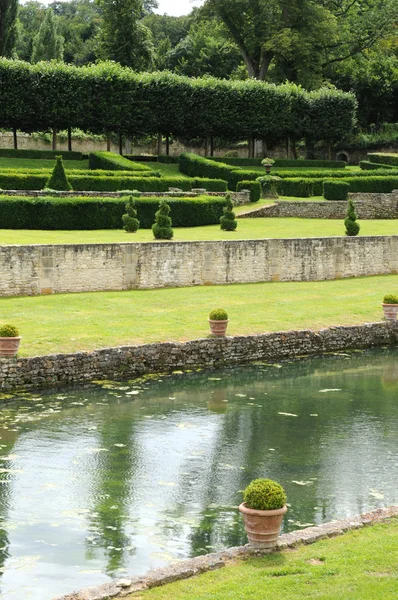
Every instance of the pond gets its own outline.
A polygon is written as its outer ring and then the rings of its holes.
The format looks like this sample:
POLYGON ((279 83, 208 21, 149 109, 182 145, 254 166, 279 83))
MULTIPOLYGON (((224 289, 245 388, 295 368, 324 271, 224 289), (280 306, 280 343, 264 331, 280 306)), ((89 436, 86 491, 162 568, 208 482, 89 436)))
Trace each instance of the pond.
POLYGON ((4 404, 0 414, 0 598, 45 600, 84 587, 104 583, 112 577, 140 574, 173 560, 199 555, 246 542, 237 507, 241 500, 241 490, 255 477, 269 477, 282 483, 287 490, 289 509, 283 528, 288 531, 357 514, 370 509, 398 502, 398 349, 382 349, 365 352, 352 352, 274 364, 259 363, 235 368, 157 376, 129 382, 99 382, 88 388, 25 395, 4 404))

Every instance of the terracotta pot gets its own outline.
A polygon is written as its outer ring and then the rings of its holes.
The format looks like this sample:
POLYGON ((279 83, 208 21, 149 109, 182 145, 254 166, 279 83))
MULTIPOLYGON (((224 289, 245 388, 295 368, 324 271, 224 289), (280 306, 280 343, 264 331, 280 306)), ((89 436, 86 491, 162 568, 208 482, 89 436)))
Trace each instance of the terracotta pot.
POLYGON ((244 522, 245 529, 249 540, 249 545, 255 548, 264 549, 272 548, 276 546, 280 531, 284 514, 288 511, 286 504, 283 508, 274 510, 257 510, 248 508, 244 502, 239 507, 239 511, 241 512, 244 522))
POLYGON ((212 334, 218 337, 225 337, 228 324, 229 320, 214 320, 208 319, 211 331, 212 334))
POLYGON ((398 310, 398 304, 384 304, 383 302, 382 307, 383 305, 384 316, 385 320, 391 321, 395 321, 397 320, 398 310))
POLYGON ((21 337, 0 337, 0 357, 12 357, 16 355, 18 351, 20 343, 21 337))

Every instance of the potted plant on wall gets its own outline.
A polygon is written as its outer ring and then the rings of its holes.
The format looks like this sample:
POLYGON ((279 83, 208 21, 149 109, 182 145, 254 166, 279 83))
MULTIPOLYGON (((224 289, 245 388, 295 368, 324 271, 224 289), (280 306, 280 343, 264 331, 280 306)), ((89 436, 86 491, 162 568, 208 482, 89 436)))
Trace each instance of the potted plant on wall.
POLYGON ((261 164, 265 167, 266 173, 270 173, 271 171, 271 169, 275 162, 275 160, 271 158, 265 157, 261 162, 261 164))
POLYGON ((244 502, 238 507, 242 515, 246 532, 248 537, 249 543, 252 547, 265 549, 272 548, 276 546, 281 527, 284 514, 287 512, 286 499, 286 495, 282 486, 276 482, 269 479, 256 479, 250 483, 244 491, 244 502))
POLYGON ((19 337, 19 330, 13 325, 7 324, 0 327, 0 357, 12 357, 16 355, 18 351, 20 343, 21 337, 19 337))
POLYGON ((208 321, 210 326, 211 333, 218 337, 225 337, 228 324, 229 321, 227 312, 223 309, 213 309, 209 315, 208 321))
POLYGON ((398 313, 398 296, 393 294, 388 294, 384 296, 382 306, 383 306, 384 316, 385 320, 390 321, 396 321, 398 313))

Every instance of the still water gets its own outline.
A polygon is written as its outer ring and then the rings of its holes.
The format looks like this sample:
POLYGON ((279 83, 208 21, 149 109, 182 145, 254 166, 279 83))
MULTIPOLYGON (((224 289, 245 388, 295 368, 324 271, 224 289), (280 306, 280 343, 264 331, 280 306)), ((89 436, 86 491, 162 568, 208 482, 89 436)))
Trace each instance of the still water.
POLYGON ((196 372, 121 383, 101 382, 90 388, 61 392, 27 395, 2 406, 0 417, 0 598, 10 600, 49 600, 55 596, 129 574, 139 574, 172 561, 246 542, 237 509, 243 488, 255 477, 269 477, 280 481, 286 489, 290 507, 284 523, 285 532, 398 502, 398 350, 384 349, 369 352, 357 352, 276 364, 259 363, 239 368, 196 372))

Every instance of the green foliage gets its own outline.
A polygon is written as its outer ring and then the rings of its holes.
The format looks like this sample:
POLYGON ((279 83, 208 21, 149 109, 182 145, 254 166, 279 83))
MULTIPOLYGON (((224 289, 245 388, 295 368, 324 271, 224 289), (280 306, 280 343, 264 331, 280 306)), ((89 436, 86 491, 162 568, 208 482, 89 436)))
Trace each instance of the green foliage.
POLYGON ((260 185, 264 195, 264 197, 269 198, 278 198, 278 182, 280 181, 280 177, 272 175, 266 175, 258 178, 257 177, 257 181, 260 185))
MULTIPOLYGON (((36 198, 32 197, 2 196, 0 202, 0 220, 3 229, 54 230, 87 230, 120 229, 123 215, 125 211, 126 198, 46 197, 36 198)), ((218 224, 225 204, 225 198, 200 196, 196 198, 171 198, 167 200, 173 212, 173 219, 175 227, 192 227, 218 224)), ((159 198, 146 197, 135 199, 136 209, 140 215, 140 229, 151 229, 155 219, 155 214, 159 207, 159 198)))
POLYGON ((62 60, 63 56, 63 50, 64 38, 58 34, 57 26, 52 8, 48 8, 43 21, 40 26, 39 31, 33 39, 32 58, 32 62, 35 63, 42 61, 62 60))
POLYGON ((393 190, 398 189, 398 176, 371 176, 367 177, 354 177, 349 179, 350 188, 350 192, 359 193, 357 192, 373 193, 391 193, 393 190))
POLYGON ((259 181, 239 181, 236 188, 238 192, 244 189, 250 190, 250 201, 255 202, 259 201, 261 196, 261 185, 259 181))
POLYGON ((384 296, 383 301, 384 304, 398 304, 398 295, 390 294, 388 294, 384 296))
POLYGON ((0 326, 0 337, 17 337, 19 336, 19 332, 17 327, 11 324, 7 324, 0 326))
POLYGON ((277 189, 279 195, 283 196, 302 197, 310 197, 314 195, 314 186, 315 182, 311 179, 301 178, 285 178, 278 181, 276 185, 277 189))
MULTIPOLYGON (((274 164, 274 168, 280 167, 281 168, 295 168, 293 167, 302 168, 323 168, 328 169, 345 168, 346 165, 345 161, 314 160, 298 159, 295 160, 291 159, 280 159, 276 158, 274 164)), ((258 167, 262 165, 262 158, 242 158, 232 157, 228 158, 226 156, 222 158, 216 157, 209 157, 209 159, 217 162, 221 162, 233 166, 258 166, 258 167)))
POLYGON ((136 201, 132 194, 129 199, 125 206, 126 208, 126 214, 123 215, 122 219, 124 226, 125 231, 134 233, 139 230, 140 223, 137 218, 136 201))
POLYGON ((327 180, 323 182, 323 196, 328 200, 347 200, 348 194, 350 187, 349 183, 345 181, 327 180))
POLYGON ((220 308, 218 309, 214 309, 210 312, 209 317, 210 320, 228 320, 228 314, 224 309, 220 308))
POLYGON ((14 149, 6 148, 0 148, 0 158, 9 158, 42 159, 54 159, 58 156, 62 156, 63 160, 82 160, 83 156, 81 152, 69 151, 59 151, 37 150, 14 149))
POLYGON ((362 170, 372 170, 389 169, 393 169, 395 168, 391 165, 366 161, 361 161, 360 160, 359 165, 362 170))
POLYGON ((57 156, 55 165, 51 175, 47 181, 45 187, 50 189, 62 191, 68 191, 73 189, 67 178, 63 164, 62 156, 57 156))
POLYGON ((256 510, 276 510, 284 507, 286 503, 286 495, 282 486, 273 480, 267 479, 256 479, 249 484, 244 491, 244 502, 246 503, 247 507, 256 510))
POLYGON ((275 160, 271 158, 267 157, 265 157, 265 158, 261 160, 261 165, 264 166, 273 166, 275 162, 275 160))
POLYGON ((220 219, 220 226, 222 230, 227 231, 235 231, 237 227, 237 222, 235 218, 235 214, 233 211, 233 204, 230 195, 227 195, 223 211, 223 215, 220 219))
POLYGON ((155 215, 155 222, 152 227, 153 234, 156 239, 161 239, 172 240, 174 233, 172 227, 172 221, 169 215, 171 209, 165 198, 160 201, 159 209, 155 215))
POLYGON ((398 154, 388 153, 369 153, 368 155, 369 161, 373 162, 374 163, 380 163, 383 165, 389 165, 393 166, 398 167, 398 154))
POLYGON ((360 225, 356 222, 357 216, 355 212, 355 207, 353 201, 350 199, 348 202, 347 218, 344 221, 347 236, 357 236, 360 230, 360 225))
POLYGON ((151 168, 139 162, 133 162, 129 159, 115 153, 109 152, 91 152, 89 155, 89 169, 95 170, 98 169, 103 169, 123 171, 131 170, 132 171, 146 171, 150 172, 151 168))
POLYGON ((0 56, 12 57, 13 52, 16 39, 16 35, 17 31, 16 27, 16 23, 18 8, 18 0, 1 0, 0 5, 0 56))

